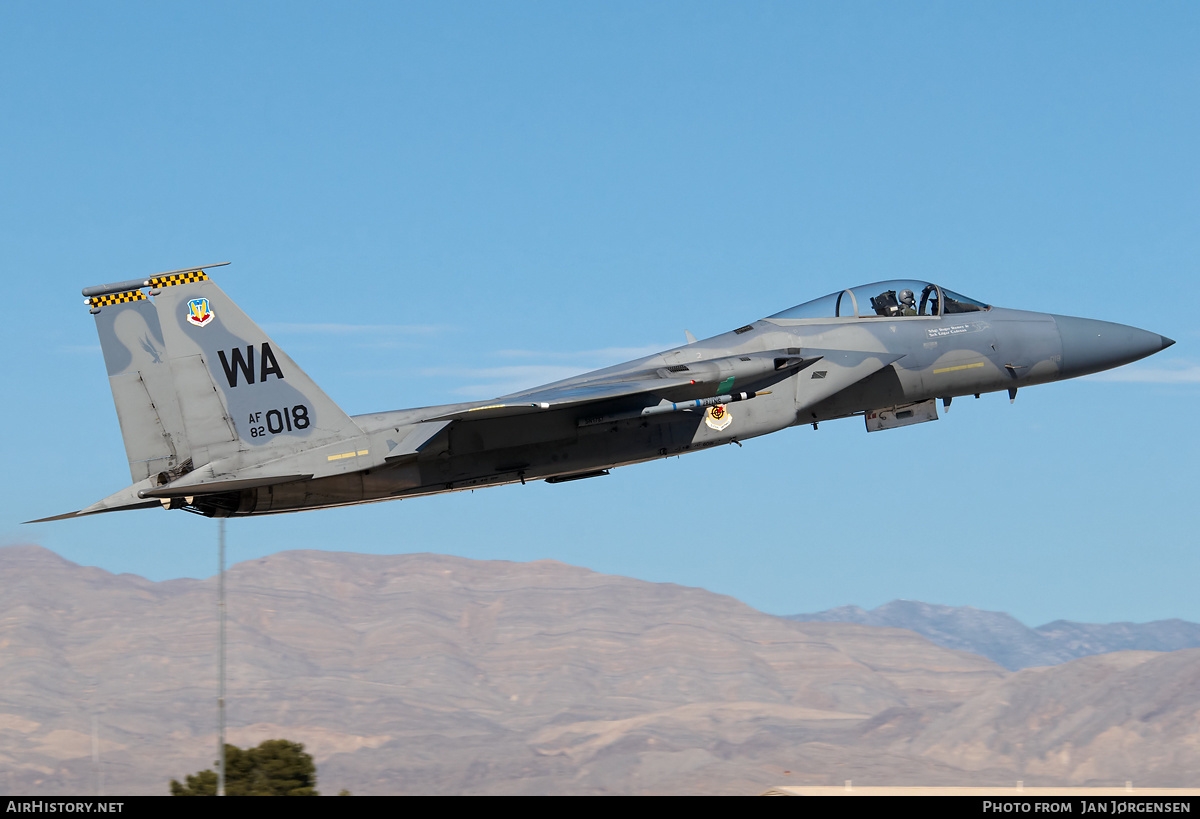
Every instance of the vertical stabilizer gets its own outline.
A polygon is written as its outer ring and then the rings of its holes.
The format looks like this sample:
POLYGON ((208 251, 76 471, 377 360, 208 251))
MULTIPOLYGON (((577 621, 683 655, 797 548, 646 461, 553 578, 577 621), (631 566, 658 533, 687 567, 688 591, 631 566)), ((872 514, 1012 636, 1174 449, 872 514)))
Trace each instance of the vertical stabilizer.
POLYGON ((260 462, 324 442, 360 435, 362 430, 259 327, 200 270, 156 277, 149 280, 187 436, 196 466, 243 452, 248 462, 260 462))
POLYGON ((87 302, 95 320, 133 481, 137 482, 162 472, 174 473, 191 458, 156 309, 139 288, 89 298, 87 302))
POLYGON ((134 483, 153 477, 157 486, 168 483, 204 464, 232 457, 249 465, 283 457, 316 445, 361 435, 361 430, 264 332, 197 267, 132 281, 84 289, 88 304, 94 314, 134 483))

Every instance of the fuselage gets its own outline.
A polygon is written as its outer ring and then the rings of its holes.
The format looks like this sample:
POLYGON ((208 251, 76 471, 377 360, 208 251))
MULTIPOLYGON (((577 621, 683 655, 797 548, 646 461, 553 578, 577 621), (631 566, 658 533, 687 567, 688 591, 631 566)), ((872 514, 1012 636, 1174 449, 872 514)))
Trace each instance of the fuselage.
POLYGON ((921 281, 887 281, 842 290, 718 335, 636 360, 487 401, 409 409, 350 417, 199 268, 187 268, 83 289, 95 320, 133 484, 87 507, 41 521, 160 506, 211 516, 270 514, 372 502, 535 480, 558 482, 600 476, 617 467, 752 439, 790 427, 861 415, 869 433, 938 419, 935 400, 1021 388, 1120 366, 1163 349, 1174 342, 1157 334, 1115 323, 999 308, 921 281))
MULTIPOLYGON (((830 296, 716 336, 632 361, 496 400, 505 401, 657 373, 684 376, 693 371, 725 367, 719 393, 751 395, 753 400, 733 399, 718 411, 650 409, 645 394, 539 412, 450 423, 417 457, 334 476, 248 489, 227 497, 209 514, 265 514, 408 497, 540 479, 562 480, 599 475, 612 468, 743 441, 790 427, 889 410, 903 415, 903 407, 987 392, 1010 391, 1115 367, 1157 352, 1174 342, 1162 336, 1120 324, 988 306, 926 284, 921 307, 904 311, 883 303, 873 311, 862 306, 881 293, 909 292, 898 283, 882 282, 830 296), (806 362, 763 373, 755 357, 772 352, 806 362)), ((373 449, 381 452, 432 419, 489 407, 489 401, 354 416, 373 449)), ((676 388, 670 398, 673 405, 714 396, 711 378, 692 389, 676 388)))

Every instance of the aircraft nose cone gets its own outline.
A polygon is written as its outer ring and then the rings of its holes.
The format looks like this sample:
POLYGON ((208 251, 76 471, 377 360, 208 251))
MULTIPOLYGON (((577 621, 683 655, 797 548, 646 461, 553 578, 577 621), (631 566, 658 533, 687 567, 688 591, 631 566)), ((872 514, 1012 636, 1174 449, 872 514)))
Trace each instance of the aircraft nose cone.
POLYGON ((1054 315, 1062 343, 1062 372, 1064 377, 1074 377, 1102 371, 1135 361, 1160 351, 1174 344, 1173 340, 1160 335, 1133 327, 1109 322, 1054 315))

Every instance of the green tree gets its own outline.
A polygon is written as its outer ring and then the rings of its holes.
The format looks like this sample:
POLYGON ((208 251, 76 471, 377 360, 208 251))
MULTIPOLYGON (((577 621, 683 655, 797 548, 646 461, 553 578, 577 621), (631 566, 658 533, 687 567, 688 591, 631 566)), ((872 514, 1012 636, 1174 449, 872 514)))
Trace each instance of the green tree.
MULTIPOLYGON (((316 787, 316 769, 311 755, 305 752, 303 744, 279 739, 266 741, 256 747, 244 750, 226 743, 226 794, 230 796, 319 796, 316 787)), ((186 777, 186 785, 171 779, 170 790, 172 796, 216 796, 217 774, 212 769, 207 769, 186 777)))

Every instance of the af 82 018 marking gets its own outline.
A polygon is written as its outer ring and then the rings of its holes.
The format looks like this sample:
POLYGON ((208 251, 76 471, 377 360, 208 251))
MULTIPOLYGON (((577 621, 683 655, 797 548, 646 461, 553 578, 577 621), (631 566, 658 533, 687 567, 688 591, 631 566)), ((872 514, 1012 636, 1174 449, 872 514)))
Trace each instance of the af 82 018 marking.
POLYGON ((310 426, 309 411, 307 406, 300 404, 295 406, 256 412, 251 415, 249 421, 251 438, 263 437, 269 434, 274 435, 285 431, 304 430, 310 426), (265 426, 259 423, 265 421, 265 426))

